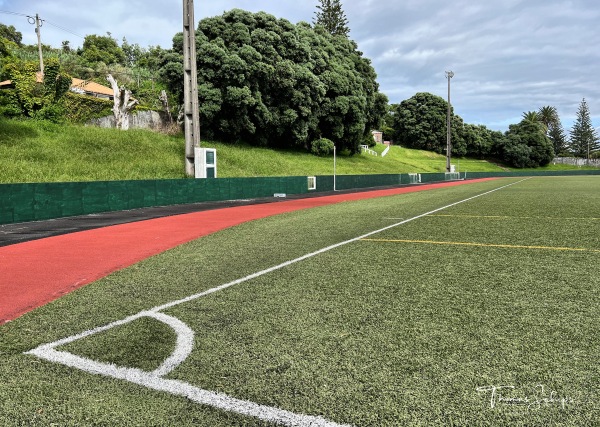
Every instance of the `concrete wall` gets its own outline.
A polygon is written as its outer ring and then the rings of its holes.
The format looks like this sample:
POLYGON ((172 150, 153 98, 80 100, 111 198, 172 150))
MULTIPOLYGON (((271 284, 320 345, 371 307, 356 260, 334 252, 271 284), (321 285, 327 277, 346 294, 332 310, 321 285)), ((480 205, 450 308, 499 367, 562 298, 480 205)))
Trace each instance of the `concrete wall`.
MULTIPOLYGON (((169 120, 166 113, 153 111, 140 111, 130 115, 129 121, 130 129, 158 129, 169 123, 169 120)), ((115 128, 115 121, 114 116, 107 116, 105 117, 91 120, 88 124, 93 126, 97 126, 103 128, 115 128)))
POLYGON ((589 166, 600 167, 600 159, 588 159, 590 160, 580 158, 566 157, 558 157, 552 160, 554 164, 564 164, 578 166, 589 166))

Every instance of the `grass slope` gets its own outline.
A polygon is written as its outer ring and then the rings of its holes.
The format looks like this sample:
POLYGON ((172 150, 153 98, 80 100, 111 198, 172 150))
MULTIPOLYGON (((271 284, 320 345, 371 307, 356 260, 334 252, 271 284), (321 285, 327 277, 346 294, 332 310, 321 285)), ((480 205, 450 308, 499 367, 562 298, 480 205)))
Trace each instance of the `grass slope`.
MULTIPOLYGON (((595 361, 600 351, 597 332, 600 327, 597 264, 599 245, 600 180, 596 177, 535 178, 371 236, 383 241, 360 240, 214 294, 166 310, 196 331, 195 351, 168 377, 244 399, 305 414, 318 414, 336 422, 375 427, 405 425, 597 425, 600 368, 595 361), (514 387, 500 390, 502 400, 479 388, 493 385, 514 387), (455 246, 462 242, 481 246, 455 246)), ((98 281, 1 327, 0 333, 0 423, 4 425, 95 425, 268 426, 272 424, 199 405, 178 397, 53 364, 21 354, 34 347, 224 283, 382 227, 519 180, 505 180, 342 204, 291 213, 244 224, 181 246, 98 281)), ((173 337, 161 326, 145 320, 136 322, 65 346, 64 350, 106 362, 152 370, 172 348, 173 337)))
MULTIPOLYGON (((32 121, 13 121, 0 118, 0 183, 117 180, 179 178, 184 178, 183 165, 184 142, 181 136, 169 136, 141 130, 121 131, 69 125, 61 125, 32 121)), ((216 148, 218 152, 218 177, 280 176, 333 175, 333 157, 320 158, 300 151, 266 149, 241 144, 233 145, 203 140, 203 146, 216 148)), ((340 155, 337 162, 337 174, 383 174, 417 172, 440 172, 445 170, 445 156, 418 150, 411 150, 394 146, 386 157, 365 154, 352 156, 340 155)), ((500 167, 485 161, 466 159, 455 159, 461 171, 501 171, 500 167)), ((374 148, 381 154, 385 147, 380 145, 374 148)))

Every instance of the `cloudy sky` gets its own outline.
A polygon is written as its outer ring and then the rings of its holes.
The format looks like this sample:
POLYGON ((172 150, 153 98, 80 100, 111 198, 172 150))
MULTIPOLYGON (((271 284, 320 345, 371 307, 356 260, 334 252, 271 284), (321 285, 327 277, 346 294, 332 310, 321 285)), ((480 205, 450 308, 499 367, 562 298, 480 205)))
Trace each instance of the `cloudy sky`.
MULTIPOLYGON (((453 0, 341 0, 349 22, 350 36, 373 65, 378 75, 381 91, 389 97, 391 103, 398 103, 418 92, 429 92, 447 98, 446 69, 456 73, 451 82, 451 100, 456 112, 468 123, 483 124, 492 129, 506 130, 509 124, 519 122, 523 113, 547 105, 556 106, 566 131, 570 129, 581 100, 586 98, 595 126, 600 126, 600 63, 600 3, 596 0, 453 0)), ((182 0, 0 0, 0 22, 15 26, 27 44, 37 43, 34 28, 23 15, 38 15, 45 21, 41 31, 43 43, 59 48, 63 40, 69 40, 73 47, 82 45, 84 35, 110 33, 119 41, 125 36, 129 43, 137 43, 141 46, 158 45, 169 49, 174 34, 181 30, 182 0)), ((194 0, 196 20, 217 15, 233 8, 266 12, 295 23, 302 21, 312 22, 318 0, 194 0)))

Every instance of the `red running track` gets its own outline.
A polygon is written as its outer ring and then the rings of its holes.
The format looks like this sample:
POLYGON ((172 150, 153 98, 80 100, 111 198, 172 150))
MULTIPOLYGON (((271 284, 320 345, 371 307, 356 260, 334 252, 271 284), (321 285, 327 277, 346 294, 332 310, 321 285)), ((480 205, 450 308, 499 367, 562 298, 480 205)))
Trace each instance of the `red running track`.
POLYGON ((0 247, 0 324, 10 321, 67 293, 140 261, 184 243, 238 224, 287 212, 343 202, 401 194, 484 181, 482 180, 463 181, 351 193, 286 201, 274 203, 241 206, 165 217, 72 233, 0 247))

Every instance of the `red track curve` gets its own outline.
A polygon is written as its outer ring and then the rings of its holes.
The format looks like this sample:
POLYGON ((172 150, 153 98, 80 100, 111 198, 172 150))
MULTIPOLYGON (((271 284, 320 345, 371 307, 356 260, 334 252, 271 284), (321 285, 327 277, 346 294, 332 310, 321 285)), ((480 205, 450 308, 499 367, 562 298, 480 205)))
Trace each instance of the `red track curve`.
POLYGON ((154 255, 195 239, 241 223, 287 212, 343 202, 401 194, 483 181, 488 179, 463 181, 323 196, 256 205, 249 205, 177 215, 77 232, 0 247, 0 324, 12 320, 69 292, 154 255))

